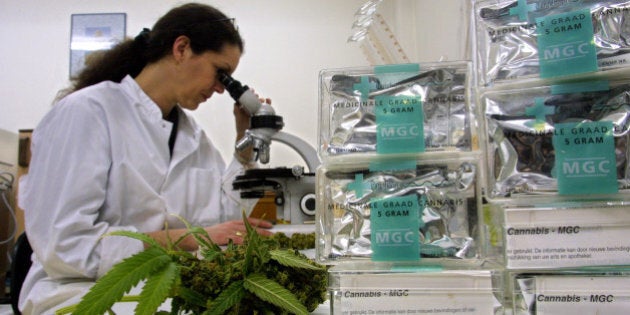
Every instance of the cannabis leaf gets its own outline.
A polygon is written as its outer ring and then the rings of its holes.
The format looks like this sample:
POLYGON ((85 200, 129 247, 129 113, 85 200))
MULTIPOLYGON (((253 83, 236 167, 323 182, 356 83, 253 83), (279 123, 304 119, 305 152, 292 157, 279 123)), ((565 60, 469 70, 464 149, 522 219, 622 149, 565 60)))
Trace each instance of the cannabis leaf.
POLYGON ((292 293, 282 286, 261 274, 254 274, 247 277, 244 282, 243 285, 247 290, 253 293, 262 300, 275 305, 290 312, 298 315, 303 314, 308 315, 308 311, 304 305, 302 305, 292 293))
POLYGON ((200 248, 204 248, 219 251, 221 250, 217 244, 212 241, 208 233, 204 228, 196 226, 192 226, 188 221, 179 215, 175 214, 170 214, 180 220, 187 228, 187 232, 184 234, 176 241, 172 244, 169 244, 170 247, 176 246, 189 236, 192 235, 197 242, 200 248))
POLYGON ((322 269, 322 267, 314 265, 310 263, 305 259, 299 256, 295 255, 293 250, 271 250, 270 252, 271 258, 279 263, 284 266, 289 267, 307 269, 314 270, 318 270, 322 269))
POLYGON ((259 251, 261 241, 259 236, 246 218, 245 213, 243 213, 243 218, 247 233, 245 239, 245 243, 248 245, 245 249, 245 253, 243 269, 243 273, 246 275, 253 271, 255 267, 255 258, 259 254, 258 249, 259 251))
POLYGON ((243 285, 243 280, 234 282, 217 297, 212 303, 210 307, 203 315, 219 315, 223 314, 228 310, 239 303, 245 295, 245 291, 243 285))
MULTIPOLYGON (((180 298, 184 301, 191 304, 202 307, 206 307, 206 298, 201 294, 193 290, 183 286, 178 286, 176 296, 180 298)), ((172 304, 173 310, 172 310, 174 314, 178 313, 177 311, 181 305, 177 305, 177 300, 174 300, 172 304)))
POLYGON ((96 283, 84 297, 73 312, 74 315, 79 315, 83 314, 87 315, 102 314, 109 310, 113 304, 121 299, 132 287, 136 285, 142 280, 147 278, 153 273, 172 261, 170 257, 161 247, 150 247, 144 251, 125 259, 116 265, 117 267, 112 269, 96 282, 96 283))
POLYGON ((138 301, 134 314, 146 315, 154 314, 159 306, 168 298, 172 298, 171 313, 176 314, 183 312, 208 315, 235 312, 256 312, 268 314, 278 311, 307 315, 309 310, 313 310, 326 299, 326 268, 308 259, 294 250, 276 250, 281 247, 279 241, 261 237, 242 213, 247 232, 243 245, 237 245, 231 242, 223 249, 216 245, 203 228, 193 227, 180 217, 188 229, 185 235, 174 241, 167 239, 167 244, 163 246, 145 234, 126 231, 113 232, 108 234, 135 238, 149 245, 147 249, 118 263, 90 289, 78 305, 59 309, 56 314, 103 314, 111 311, 112 305, 119 301, 138 301), (178 244, 187 236, 195 237, 202 259, 178 248, 178 244), (123 296, 142 280, 146 280, 139 296, 123 296), (292 292, 282 286, 290 283, 292 292), (290 282, 295 279, 297 283, 290 282))
POLYGON ((135 310, 135 314, 140 315, 153 315, 161 304, 167 299, 174 284, 179 275, 179 267, 172 261, 167 264, 158 272, 150 276, 147 280, 141 292, 139 302, 135 310))
POLYGON ((158 242, 146 234, 142 233, 129 231, 119 230, 120 231, 116 231, 110 232, 104 235, 105 237, 110 236, 123 236, 136 239, 148 244, 151 246, 161 248, 161 247, 158 242))

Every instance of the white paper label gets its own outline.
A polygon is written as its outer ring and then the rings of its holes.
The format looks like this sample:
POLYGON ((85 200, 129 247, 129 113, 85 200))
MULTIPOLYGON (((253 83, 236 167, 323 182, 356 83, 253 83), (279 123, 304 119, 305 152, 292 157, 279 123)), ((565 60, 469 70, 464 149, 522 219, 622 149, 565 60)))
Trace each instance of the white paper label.
POLYGON ((535 295, 537 315, 558 314, 588 314, 627 315, 630 309, 630 278, 626 277, 596 277, 578 276, 572 277, 563 276, 561 277, 536 277, 536 297, 535 295))
POLYGON ((463 294, 454 292, 441 294, 419 293, 411 293, 405 290, 394 290, 407 296, 399 296, 393 295, 388 291, 372 291, 379 297, 350 297, 348 296, 366 294, 364 292, 344 290, 340 306, 334 305, 334 314, 348 315, 355 314, 470 314, 493 314, 493 303, 491 296, 480 294, 463 294))
POLYGON ((630 210, 617 208, 556 209, 506 209, 505 216, 506 251, 507 267, 511 269, 520 268, 548 268, 630 264, 630 230, 630 210))
POLYGON ((340 289, 333 305, 333 314, 340 315, 363 314, 481 314, 493 314, 496 301, 493 291, 489 272, 472 272, 468 275, 446 273, 434 275, 404 274, 368 274, 343 276, 340 289))

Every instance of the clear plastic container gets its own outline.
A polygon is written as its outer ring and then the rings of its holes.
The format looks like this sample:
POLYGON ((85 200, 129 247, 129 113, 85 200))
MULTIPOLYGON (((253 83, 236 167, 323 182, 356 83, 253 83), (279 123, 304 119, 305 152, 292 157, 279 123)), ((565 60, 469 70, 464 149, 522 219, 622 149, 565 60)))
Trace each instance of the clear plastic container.
POLYGON ((431 63, 331 69, 322 70, 319 75, 320 106, 318 152, 323 161, 338 156, 372 153, 404 153, 446 151, 470 151, 477 147, 470 93, 471 62, 465 61, 456 62, 439 62, 431 63), (387 146, 396 141, 407 141, 407 145, 402 146, 406 152, 393 152, 387 146))
POLYGON ((486 153, 486 181, 484 185, 487 199, 494 200, 548 196, 566 196, 570 199, 623 199, 630 190, 630 108, 627 99, 630 92, 629 70, 615 72, 613 76, 600 76, 585 80, 575 81, 552 85, 543 80, 531 81, 529 85, 496 87, 484 90, 479 94, 479 106, 483 116, 483 149, 486 153))
POLYGON ((394 216, 398 213, 372 209, 375 201, 384 202, 396 200, 402 197, 417 200, 419 207, 416 217, 410 217, 409 220, 419 222, 418 241, 419 255, 416 259, 437 258, 472 259, 484 256, 486 242, 482 238, 481 234, 485 229, 480 228, 481 191, 478 184, 480 155, 473 153, 444 154, 430 158, 420 155, 391 157, 374 156, 370 158, 353 157, 339 163, 322 165, 317 171, 316 257, 319 262, 330 264, 346 261, 359 260, 372 260, 373 246, 372 238, 377 235, 372 226, 373 216, 394 216), (383 170, 382 164, 400 165, 407 164, 407 168, 396 170, 383 170))
POLYGON ((589 41, 593 51, 587 58, 592 59, 593 67, 592 71, 605 71, 627 67, 630 63, 630 44, 626 39, 630 34, 630 29, 624 25, 630 16, 630 1, 608 0, 559 1, 539 0, 527 1, 524 8, 518 0, 482 0, 474 2, 474 27, 473 48, 477 82, 478 86, 488 86, 518 80, 541 77, 541 59, 566 59, 569 66, 565 67, 568 72, 575 71, 570 69, 578 67, 583 61, 579 52, 581 46, 571 46, 571 41, 553 46, 543 48, 541 42, 541 34, 554 34, 566 37, 574 30, 585 31, 588 27, 591 32, 589 41), (544 17, 548 20, 541 22, 544 17))

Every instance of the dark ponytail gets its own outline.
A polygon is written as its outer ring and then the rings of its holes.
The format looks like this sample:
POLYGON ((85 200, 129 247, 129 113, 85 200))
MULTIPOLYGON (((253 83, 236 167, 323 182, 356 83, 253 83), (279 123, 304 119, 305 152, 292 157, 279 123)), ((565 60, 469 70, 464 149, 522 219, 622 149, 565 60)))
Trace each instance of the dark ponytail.
POLYGON ((220 11, 208 5, 196 3, 188 3, 171 10, 156 22, 152 30, 144 29, 133 39, 127 39, 110 49, 95 56, 76 77, 71 79, 73 83, 72 87, 65 91, 62 96, 91 85, 107 80, 119 82, 127 75, 136 77, 146 65, 157 61, 171 53, 172 45, 177 37, 184 35, 190 38, 192 51, 197 54, 207 51, 220 52, 225 44, 236 45, 243 52, 243 42, 232 20, 220 11))

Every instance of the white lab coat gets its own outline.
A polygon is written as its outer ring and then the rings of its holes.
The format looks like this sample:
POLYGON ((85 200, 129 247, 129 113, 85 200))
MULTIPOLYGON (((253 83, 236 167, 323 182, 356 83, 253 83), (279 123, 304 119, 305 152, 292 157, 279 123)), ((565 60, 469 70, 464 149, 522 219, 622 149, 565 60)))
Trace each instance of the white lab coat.
POLYGON ((163 229, 166 221, 173 228, 183 227, 182 222, 167 213, 177 214, 196 226, 207 226, 231 219, 240 219, 242 210, 248 211, 253 202, 243 202, 231 188, 232 178, 242 172, 242 166, 234 160, 227 169, 221 156, 202 130, 189 115, 180 109, 179 128, 172 158, 169 153, 168 142, 172 124, 164 119, 157 105, 145 94, 131 77, 126 77, 121 83, 105 82, 89 87, 65 97, 47 114, 34 131, 32 141, 32 158, 28 175, 21 180, 19 202, 25 213, 26 232, 34 250, 33 264, 22 289, 20 305, 25 314, 51 314, 60 307, 77 303, 96 280, 104 274, 117 262, 142 250, 144 244, 132 238, 113 236, 101 238, 106 233, 118 230, 147 232, 163 229))

